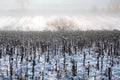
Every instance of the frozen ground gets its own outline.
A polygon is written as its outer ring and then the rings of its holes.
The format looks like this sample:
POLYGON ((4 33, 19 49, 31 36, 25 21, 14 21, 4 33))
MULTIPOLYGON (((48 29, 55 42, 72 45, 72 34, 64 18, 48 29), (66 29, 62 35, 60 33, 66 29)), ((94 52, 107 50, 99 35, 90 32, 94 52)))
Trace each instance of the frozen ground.
MULTIPOLYGON (((42 73, 43 70, 44 72, 44 80, 72 80, 72 77, 74 79, 73 80, 83 80, 83 75, 85 76, 86 80, 95 80, 96 77, 96 80, 102 80, 102 78, 104 78, 103 80, 110 80, 104 75, 105 73, 105 71, 109 65, 111 61, 110 59, 110 55, 108 58, 106 53, 104 57, 103 58, 103 68, 101 73, 101 58, 99 58, 100 64, 100 70, 97 70, 96 68, 96 64, 97 62, 96 57, 97 53, 94 52, 92 47, 90 50, 90 55, 89 53, 89 49, 84 49, 82 53, 81 51, 77 51, 77 54, 74 54, 74 51, 70 56, 67 52, 66 55, 66 59, 65 57, 66 65, 66 69, 67 69, 66 73, 63 70, 63 63, 64 57, 63 59, 62 53, 58 52, 60 51, 58 49, 57 55, 53 54, 55 53, 50 51, 50 55, 49 56, 50 58, 48 62, 45 61, 45 54, 47 54, 47 52, 45 53, 41 53, 41 50, 38 51, 36 48, 36 52, 35 65, 33 70, 33 62, 34 58, 33 54, 31 55, 30 55, 29 51, 27 56, 24 55, 22 64, 21 62, 21 57, 18 49, 16 47, 15 51, 15 55, 13 55, 13 65, 12 63, 13 71, 13 80, 18 80, 14 78, 19 75, 25 76, 26 71, 28 70, 28 80, 43 80, 42 73), (77 75, 73 77, 72 76, 72 70, 71 72, 72 66, 71 61, 70 63, 71 58, 74 59, 77 64, 77 75), (57 69, 60 70, 61 77, 58 78, 57 76, 57 72, 55 71, 56 67, 56 60, 57 62, 57 69), (89 61, 90 63, 90 74, 88 78, 87 74, 88 74, 86 69, 89 61), (83 66, 83 53, 84 51, 86 53, 85 66, 83 66), (28 55, 28 63, 27 61, 27 57, 28 55), (40 78, 37 79, 38 75, 40 78), (18 54, 17 56, 17 52, 18 50, 18 54), (40 54, 40 59, 39 57, 40 54), (16 66, 17 64, 17 68, 16 66), (67 73, 67 75, 65 74, 67 73)), ((3 55, 1 59, 0 57, 0 80, 2 80, 2 75, 4 75, 4 78, 5 80, 9 80, 10 78, 10 67, 9 62, 10 56, 8 55, 3 55)), ((120 63, 118 65, 116 62, 117 59, 120 62, 120 58, 119 60, 118 57, 116 58, 114 58, 112 70, 112 80, 120 80, 120 63)))

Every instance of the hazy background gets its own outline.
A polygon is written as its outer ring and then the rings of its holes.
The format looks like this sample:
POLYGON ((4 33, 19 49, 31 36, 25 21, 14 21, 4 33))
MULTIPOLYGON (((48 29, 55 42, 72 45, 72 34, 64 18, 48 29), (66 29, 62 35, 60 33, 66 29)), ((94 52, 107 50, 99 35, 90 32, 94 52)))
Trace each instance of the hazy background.
POLYGON ((54 19, 56 17, 63 16, 75 21, 76 23, 76 27, 78 27, 83 30, 88 30, 104 29, 120 29, 120 22, 119 24, 120 18, 120 0, 0 0, 0 29, 3 30, 43 30, 47 27, 50 28, 50 27, 46 25, 47 22, 54 19))
POLYGON ((7 11, 11 12, 11 11, 15 13, 16 11, 25 10, 29 12, 32 12, 33 14, 33 11, 38 13, 39 12, 41 14, 46 14, 48 15, 52 13, 54 15, 61 14, 65 15, 64 14, 68 15, 70 14, 74 14, 72 15, 78 14, 83 11, 93 10, 93 8, 99 8, 100 11, 102 9, 103 10, 107 8, 108 4, 108 2, 111 0, 33 0, 35 1, 31 0, 0 0, 0 10, 3 11, 7 11))

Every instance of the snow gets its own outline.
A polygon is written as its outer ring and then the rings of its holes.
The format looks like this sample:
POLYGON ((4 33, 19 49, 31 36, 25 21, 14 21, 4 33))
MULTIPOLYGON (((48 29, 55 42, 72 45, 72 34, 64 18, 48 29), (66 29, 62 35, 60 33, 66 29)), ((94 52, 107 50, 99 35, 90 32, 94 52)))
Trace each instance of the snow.
MULTIPOLYGON (((97 59, 96 61, 96 56, 94 56, 94 58, 92 53, 94 53, 92 49, 91 48, 91 52, 90 56, 87 52, 85 63, 86 62, 85 66, 86 64, 87 66, 89 61, 90 63, 90 73, 89 78, 88 78, 86 68, 87 67, 83 66, 83 54, 81 54, 77 52, 77 54, 68 55, 66 52, 66 62, 67 66, 66 66, 68 71, 66 72, 70 75, 66 75, 63 70, 63 60, 64 60, 62 55, 59 54, 55 55, 53 53, 49 53, 51 54, 49 55, 54 57, 50 57, 50 61, 48 62, 45 61, 45 56, 44 52, 43 54, 38 53, 39 52, 38 50, 35 54, 37 55, 35 60, 35 64, 36 64, 34 67, 34 79, 32 80, 35 80, 35 76, 37 76, 37 75, 42 77, 42 74, 40 72, 44 70, 44 80, 57 80, 58 78, 56 77, 57 75, 56 71, 54 70, 55 68, 56 61, 57 59, 58 65, 56 66, 60 66, 61 70, 60 74, 61 73, 62 73, 60 78, 58 79, 61 80, 70 80, 72 76, 71 73, 72 73, 71 71, 71 67, 72 63, 71 65, 70 60, 72 57, 77 63, 77 75, 73 77, 76 80, 82 79, 83 75, 85 75, 85 78, 89 79, 90 80, 94 80, 95 75, 96 77, 96 79, 99 80, 102 75, 103 78, 104 76, 105 80, 108 80, 106 76, 102 74, 101 76, 101 72, 101 71, 96 70, 95 65, 96 67, 97 59), (38 55, 40 54, 40 59, 39 61, 38 55)), ((27 71, 26 59, 25 57, 27 56, 24 56, 23 61, 24 62, 20 63, 21 56, 19 55, 18 54, 18 58, 16 53, 15 55, 13 55, 14 60, 13 61, 13 65, 12 65, 14 73, 13 72, 13 77, 15 77, 15 76, 20 74, 23 76, 24 76, 26 71, 27 71), (18 67, 16 69, 15 65, 16 67, 16 58, 17 56, 17 63, 18 67), (21 70, 22 70, 22 74, 21 74, 21 70)), ((10 68, 9 61, 9 57, 11 57, 6 54, 6 56, 2 56, 2 58, 0 60, 0 73, 3 74, 6 79, 9 79, 10 75, 9 74, 10 69, 9 66, 10 68), (8 70, 8 74, 7 76, 7 72, 8 70)), ((112 68, 112 80, 117 80, 117 79, 119 80, 120 78, 120 63, 118 66, 115 62, 114 65, 112 68)), ((32 60, 30 61, 28 63, 28 80, 31 80, 32 78, 33 73, 32 70, 32 66, 33 62, 32 60)), ((104 74, 106 67, 107 69, 107 59, 105 56, 103 59, 103 70, 102 70, 104 74)), ((86 48, 84 49, 82 50, 84 51, 88 51, 88 49, 86 48)), ((100 59, 100 67, 101 65, 101 57, 100 59)), ((37 79, 39 80, 43 79, 41 78, 42 79, 37 79)), ((30 60, 30 58, 28 59, 30 60)), ((1 76, 0 78, 2 78, 1 76)), ((59 70, 59 67, 58 68, 59 70)))
POLYGON ((67 15, 68 16, 64 15, 60 15, 56 16, 49 15, 45 16, 32 14, 33 15, 18 15, 14 14, 10 15, 0 15, 0 29, 3 30, 15 30, 30 31, 28 30, 37 31, 42 31, 48 29, 48 30, 52 30, 51 27, 46 25, 47 23, 48 22, 52 20, 57 17, 62 16, 63 16, 70 19, 71 20, 75 22, 76 26, 74 29, 87 30, 107 30, 105 29, 109 30, 116 29, 120 30, 120 14, 118 13, 119 14, 103 13, 97 13, 83 12, 85 13, 81 13, 78 15, 69 15, 71 16, 67 15))

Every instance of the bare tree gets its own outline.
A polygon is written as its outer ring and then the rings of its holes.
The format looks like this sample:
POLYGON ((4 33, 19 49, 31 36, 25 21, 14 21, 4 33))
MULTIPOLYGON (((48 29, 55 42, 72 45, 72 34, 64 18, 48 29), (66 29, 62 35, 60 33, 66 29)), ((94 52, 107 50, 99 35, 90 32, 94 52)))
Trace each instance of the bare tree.
POLYGON ((96 12, 98 10, 98 6, 94 4, 95 5, 91 5, 93 6, 91 7, 93 12, 96 12))
POLYGON ((119 12, 120 10, 120 0, 110 0, 108 5, 108 9, 113 12, 119 12))
POLYGON ((70 20, 65 17, 58 17, 56 18, 52 21, 47 22, 47 26, 58 31, 70 30, 74 30, 72 29, 75 28, 75 24, 74 21, 70 20))
POLYGON ((16 0, 16 1, 18 5, 20 10, 26 10, 27 8, 28 0, 16 0))

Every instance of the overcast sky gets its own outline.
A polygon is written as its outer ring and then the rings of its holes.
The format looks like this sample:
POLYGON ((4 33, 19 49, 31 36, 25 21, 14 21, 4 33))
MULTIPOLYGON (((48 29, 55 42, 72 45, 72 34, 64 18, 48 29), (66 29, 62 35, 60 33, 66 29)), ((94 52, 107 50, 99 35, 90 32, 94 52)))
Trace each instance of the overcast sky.
POLYGON ((67 11, 76 10, 91 9, 92 5, 96 5, 101 8, 102 7, 106 7, 108 0, 0 0, 0 9, 2 10, 17 9, 24 6, 22 5, 25 5, 25 8, 28 9, 37 10, 35 9, 39 10, 37 9, 42 10, 69 10, 67 11))

